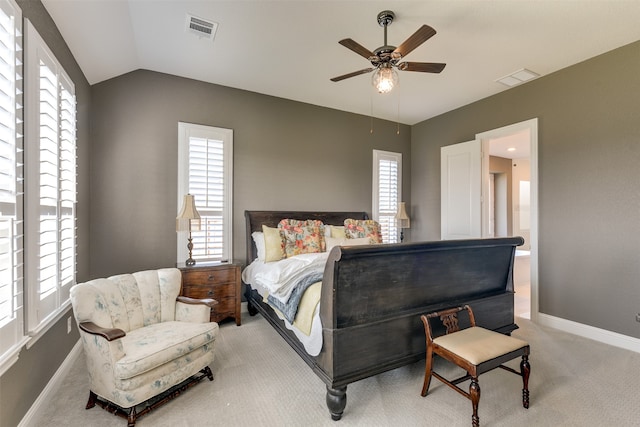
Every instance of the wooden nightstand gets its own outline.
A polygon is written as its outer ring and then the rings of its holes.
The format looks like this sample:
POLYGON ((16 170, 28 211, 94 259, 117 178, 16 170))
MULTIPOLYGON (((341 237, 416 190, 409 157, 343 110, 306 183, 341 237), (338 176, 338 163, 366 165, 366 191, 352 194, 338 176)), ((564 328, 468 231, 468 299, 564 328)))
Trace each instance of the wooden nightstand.
POLYGON ((212 310, 211 321, 218 322, 229 317, 234 318, 237 325, 241 326, 241 313, 240 309, 241 299, 241 267, 239 263, 203 263, 188 267, 183 264, 178 266, 182 273, 182 287, 180 295, 196 298, 213 298, 219 302, 212 310))

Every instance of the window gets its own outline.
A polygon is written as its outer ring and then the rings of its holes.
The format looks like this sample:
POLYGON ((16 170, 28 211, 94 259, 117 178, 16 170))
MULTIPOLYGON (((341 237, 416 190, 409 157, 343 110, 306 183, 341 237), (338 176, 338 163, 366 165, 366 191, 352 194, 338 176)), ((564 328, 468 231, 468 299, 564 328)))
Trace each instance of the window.
POLYGON ((373 150, 373 186, 372 217, 381 224, 383 243, 399 243, 399 229, 395 216, 397 212, 401 196, 402 154, 377 150, 373 150))
MULTIPOLYGON (((193 259, 197 261, 224 261, 232 259, 232 184, 233 130, 179 122, 179 155, 178 204, 176 212, 181 209, 184 195, 189 193, 194 196, 197 209, 201 217, 201 231, 193 232, 193 259)), ((178 262, 183 263, 188 257, 186 234, 181 232, 178 236, 178 262)))
POLYGON ((24 336, 23 293, 23 221, 22 208, 23 204, 22 107, 21 67, 22 21, 20 8, 11 0, 0 0, 0 376, 17 358, 18 352, 26 340, 24 336))
POLYGON ((76 133, 76 105, 74 85, 30 22, 26 21, 26 92, 27 96, 26 113, 26 175, 25 208, 26 277, 28 301, 27 308, 27 322, 30 335, 37 338, 69 307, 69 290, 75 282, 76 260, 76 133))

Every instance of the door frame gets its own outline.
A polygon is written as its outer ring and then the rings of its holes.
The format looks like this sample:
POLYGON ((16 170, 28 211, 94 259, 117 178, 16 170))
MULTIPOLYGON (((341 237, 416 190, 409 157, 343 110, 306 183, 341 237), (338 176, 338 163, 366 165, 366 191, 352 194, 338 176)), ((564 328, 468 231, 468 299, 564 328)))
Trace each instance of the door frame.
MULTIPOLYGON (((530 189, 531 193, 530 206, 531 211, 530 226, 530 243, 531 247, 530 254, 530 287, 531 291, 530 296, 530 316, 532 321, 537 321, 539 308, 538 289, 538 219, 539 212, 538 197, 538 119, 534 118, 522 122, 516 123, 510 125, 476 134, 476 139, 480 139, 482 146, 482 151, 488 154, 490 140, 513 134, 521 131, 528 130, 530 138, 530 189)), ((482 225, 484 230, 488 229, 488 223, 489 219, 488 212, 488 206, 483 206, 482 225)), ((482 170, 483 190, 488 189, 489 181, 489 170, 482 170)))

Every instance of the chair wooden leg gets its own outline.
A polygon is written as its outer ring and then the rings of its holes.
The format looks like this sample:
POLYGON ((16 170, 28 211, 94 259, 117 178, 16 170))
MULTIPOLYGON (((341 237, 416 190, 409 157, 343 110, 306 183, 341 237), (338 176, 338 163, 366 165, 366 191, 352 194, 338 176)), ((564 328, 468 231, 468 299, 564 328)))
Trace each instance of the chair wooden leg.
POLYGON ((85 407, 85 409, 90 409, 94 407, 96 403, 97 395, 90 390, 89 397, 89 398, 85 407))
POLYGON ((528 383, 530 372, 530 365, 528 359, 528 355, 523 355, 520 365, 523 381, 523 388, 522 392, 523 400, 523 407, 529 409, 529 396, 528 383))
POLYGON ((134 405, 130 410, 127 419, 128 423, 127 427, 134 427, 136 422, 137 415, 136 414, 136 408, 134 405))
POLYGON ((433 357, 432 350, 428 348, 426 352, 426 364, 424 381, 421 396, 426 396, 429 388, 432 375, 433 365, 433 357))
POLYGON ((213 382, 214 378, 212 372, 209 366, 207 366, 200 372, 203 372, 211 382, 212 380, 213 382))
POLYGON ((469 393, 472 404, 473 409, 472 422, 472 427, 479 427, 478 407, 479 403, 480 397, 481 392, 477 377, 472 377, 471 382, 469 388, 469 393))

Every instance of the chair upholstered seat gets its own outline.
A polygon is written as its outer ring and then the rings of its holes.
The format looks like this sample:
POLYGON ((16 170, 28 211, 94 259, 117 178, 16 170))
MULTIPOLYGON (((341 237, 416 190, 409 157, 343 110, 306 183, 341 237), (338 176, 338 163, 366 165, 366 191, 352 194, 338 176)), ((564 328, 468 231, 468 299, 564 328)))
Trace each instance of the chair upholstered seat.
MULTIPOLYGON (((214 342, 218 331, 218 325, 214 323, 191 323, 170 321, 150 325, 146 327, 130 331, 125 337, 121 338, 125 356, 115 362, 114 367, 114 377, 118 379, 127 379, 139 375, 156 368, 189 353, 203 346, 214 342)), ((171 366, 172 370, 179 368, 174 361, 171 366)))
POLYGON ((421 315, 425 330, 426 344, 426 353, 425 376, 421 396, 427 396, 432 376, 438 379, 448 386, 472 401, 472 427, 479 427, 478 407, 481 394, 477 376, 496 368, 501 368, 522 377, 523 384, 522 395, 523 408, 529 408, 529 398, 528 381, 530 373, 530 367, 528 359, 530 349, 529 344, 525 341, 493 331, 476 326, 474 314, 470 306, 467 305, 421 315), (450 380, 442 376, 433 370, 433 359, 435 354, 465 370, 466 375, 450 380), (431 319, 439 319, 447 334, 434 338, 431 323, 431 319), (521 356, 520 372, 502 364, 521 356), (468 315, 468 327, 460 328, 458 313, 462 311, 466 311, 468 315), (456 384, 470 380, 469 392, 464 391, 456 384))
POLYGON ((528 346, 528 343, 522 340, 479 327, 475 326, 450 334, 434 338, 433 343, 457 355, 472 364, 479 365, 487 361, 528 346))

